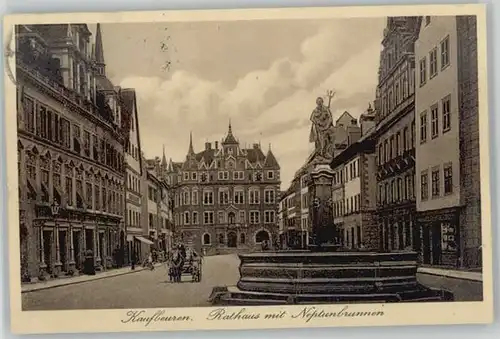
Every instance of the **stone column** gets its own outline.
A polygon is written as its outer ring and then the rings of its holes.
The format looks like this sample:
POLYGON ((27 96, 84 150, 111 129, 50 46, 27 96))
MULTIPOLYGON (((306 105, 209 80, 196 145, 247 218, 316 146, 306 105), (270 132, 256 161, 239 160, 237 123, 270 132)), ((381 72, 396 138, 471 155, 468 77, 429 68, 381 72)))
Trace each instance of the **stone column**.
POLYGON ((69 270, 70 272, 74 272, 76 263, 75 264, 74 249, 74 240, 73 227, 71 224, 69 228, 70 251, 69 270))
POLYGON ((45 276, 47 272, 47 266, 45 262, 44 244, 43 231, 43 224, 38 227, 39 232, 40 250, 40 257, 39 274, 39 278, 44 277, 46 277, 45 276))
POLYGON ((101 261, 99 250, 99 233, 98 224, 96 224, 94 229, 93 232, 93 241, 94 251, 95 265, 98 267, 100 267, 101 261))
POLYGON ((340 247, 340 236, 336 226, 333 221, 332 196, 332 189, 333 171, 328 164, 317 164, 310 174, 311 178, 309 185, 309 189, 312 205, 312 229, 311 240, 308 247, 315 250, 335 250, 340 247))
POLYGON ((55 275, 59 275, 61 271, 61 268, 62 264, 60 259, 60 255, 59 236, 59 227, 56 221, 54 233, 55 231, 55 238, 54 236, 55 242, 56 253, 55 260, 55 275))

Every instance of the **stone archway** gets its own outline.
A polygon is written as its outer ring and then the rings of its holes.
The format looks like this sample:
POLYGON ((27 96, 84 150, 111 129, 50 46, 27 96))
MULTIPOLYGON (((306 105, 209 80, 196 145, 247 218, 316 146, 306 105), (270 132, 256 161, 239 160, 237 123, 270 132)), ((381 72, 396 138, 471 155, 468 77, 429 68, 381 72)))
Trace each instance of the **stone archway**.
POLYGON ((231 248, 233 248, 237 247, 237 236, 236 232, 232 231, 229 231, 227 235, 227 246, 231 248))
POLYGON ((271 237, 269 231, 265 230, 266 229, 261 229, 255 233, 255 243, 257 243, 258 244, 264 242, 262 241, 267 241, 269 244, 271 241, 271 237))

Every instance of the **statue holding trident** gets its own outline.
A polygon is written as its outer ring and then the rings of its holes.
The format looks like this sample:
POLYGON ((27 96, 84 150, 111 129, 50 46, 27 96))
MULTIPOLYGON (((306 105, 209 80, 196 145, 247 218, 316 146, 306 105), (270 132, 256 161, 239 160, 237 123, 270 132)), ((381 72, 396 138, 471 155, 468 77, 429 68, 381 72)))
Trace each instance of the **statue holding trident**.
POLYGON ((329 99, 328 106, 323 106, 323 97, 318 97, 316 100, 317 107, 313 110, 310 119, 312 123, 309 141, 315 143, 315 155, 327 160, 332 158, 335 139, 334 133, 333 118, 330 109, 331 100, 335 94, 332 90, 326 92, 329 99))

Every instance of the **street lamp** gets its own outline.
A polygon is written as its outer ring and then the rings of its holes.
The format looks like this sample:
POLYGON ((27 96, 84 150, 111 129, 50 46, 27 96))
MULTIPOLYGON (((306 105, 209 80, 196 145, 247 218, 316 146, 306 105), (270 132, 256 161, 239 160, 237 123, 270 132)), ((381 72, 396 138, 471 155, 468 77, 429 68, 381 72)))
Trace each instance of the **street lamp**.
POLYGON ((53 203, 51 206, 51 211, 53 216, 56 217, 58 216, 60 210, 60 206, 58 202, 55 199, 53 203))
POLYGON ((59 204, 55 199, 52 205, 51 204, 51 209, 52 215, 54 218, 55 233, 56 249, 56 261, 55 265, 56 269, 55 276, 58 276, 60 272, 57 271, 62 265, 60 261, 59 237, 59 230, 57 222, 57 215, 58 217, 60 210, 60 206, 59 204))

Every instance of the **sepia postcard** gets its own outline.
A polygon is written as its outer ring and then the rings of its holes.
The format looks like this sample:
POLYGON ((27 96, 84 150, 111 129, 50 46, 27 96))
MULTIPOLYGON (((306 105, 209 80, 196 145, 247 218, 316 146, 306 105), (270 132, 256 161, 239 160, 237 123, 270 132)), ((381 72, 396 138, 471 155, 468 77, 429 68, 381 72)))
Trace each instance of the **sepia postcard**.
POLYGON ((428 5, 424 6, 392 6, 103 13, 30 14, 6 16, 4 27, 5 79, 9 253, 12 332, 19 333, 142 331, 487 323, 493 320, 490 184, 485 5, 428 5))

